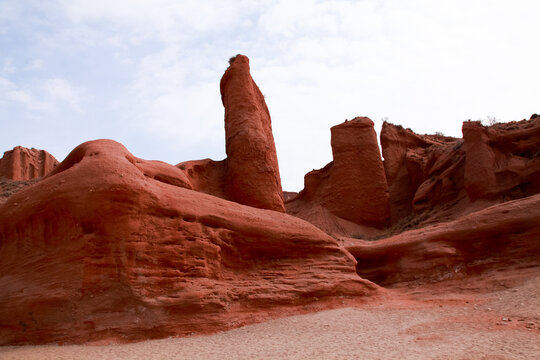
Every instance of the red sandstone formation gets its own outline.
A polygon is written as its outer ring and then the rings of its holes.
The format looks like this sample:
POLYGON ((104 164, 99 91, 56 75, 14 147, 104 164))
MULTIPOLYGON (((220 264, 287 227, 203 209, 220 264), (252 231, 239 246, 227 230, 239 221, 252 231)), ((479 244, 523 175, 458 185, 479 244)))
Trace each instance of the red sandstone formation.
POLYGON ((346 247, 358 260, 357 271, 359 275, 384 286, 409 283, 419 284, 450 279, 463 279, 481 273, 487 269, 508 270, 513 268, 522 269, 539 266, 540 252, 540 194, 492 206, 456 220, 402 233, 386 239, 375 241, 362 241, 349 238, 346 247))
POLYGON ((58 167, 47 153, 17 147, 0 160, 0 174, 17 181, 46 175, 41 181, 20 182, 2 179, 0 186, 0 344, 70 343, 107 340, 128 341, 222 330, 266 319, 272 314, 295 313, 316 301, 318 310, 332 305, 335 298, 375 295, 381 289, 361 276, 386 286, 465 278, 486 269, 532 268, 540 265, 540 118, 485 127, 476 121, 463 124, 463 140, 435 135, 420 135, 385 122, 381 135, 383 165, 371 120, 359 117, 331 128, 333 162, 305 176, 305 189, 297 195, 282 192, 268 109, 261 93, 249 74, 249 59, 240 55, 233 58, 221 82, 228 158, 222 161, 202 160, 182 162, 175 167, 159 161, 146 161, 135 157, 113 140, 96 140, 79 145, 58 167), (337 241, 319 229, 334 235, 388 236, 403 228, 425 226, 375 242, 343 237, 337 241), (287 211, 318 226, 284 213, 283 197, 287 198, 287 211))
POLYGON ((538 266, 540 255, 540 169, 540 118, 534 116, 528 121, 505 123, 486 127, 477 122, 464 122, 463 127, 464 140, 432 135, 417 135, 400 127, 385 123, 381 136, 385 169, 390 188, 393 221, 406 220, 406 215, 416 215, 417 222, 409 225, 423 228, 402 233, 383 240, 371 241, 345 239, 346 247, 357 259, 359 275, 383 285, 392 285, 413 282, 419 283, 466 277, 489 268, 498 270, 538 266))
POLYGON ((468 121, 463 124, 463 134, 465 142, 466 161, 465 166, 465 188, 469 197, 473 201, 480 199, 505 199, 520 198, 540 192, 540 117, 533 117, 528 121, 496 124, 490 127, 483 127, 479 121, 472 122, 468 121))
POLYGON ((387 223, 389 216, 389 207, 388 190, 383 166, 380 154, 373 122, 367 117, 358 117, 352 120, 342 123, 331 128, 331 142, 333 157, 333 164, 329 174, 329 191, 323 199, 323 206, 327 207, 330 211, 341 218, 357 223, 379 227, 387 223))
POLYGON ((227 163, 226 174, 226 193, 230 199, 239 203, 260 208, 285 212, 282 191, 276 152, 272 132, 270 115, 263 96, 250 74, 249 59, 242 55, 238 55, 230 60, 230 65, 221 79, 220 87, 223 104, 225 108, 225 124, 227 163))
POLYGON ((381 142, 384 165, 390 193, 392 221, 394 223, 416 212, 432 208, 438 205, 450 203, 453 205, 466 195, 462 192, 463 188, 463 168, 465 155, 462 146, 464 141, 454 138, 435 135, 418 135, 410 130, 384 122, 381 133, 381 142))
POLYGON ((356 276, 353 256, 338 246, 335 240, 310 224, 287 214, 249 207, 191 190, 183 172, 170 165, 137 159, 120 144, 110 140, 98 140, 79 145, 47 178, 11 196, 0 208, 0 322, 0 344, 11 344, 59 342, 67 343, 109 339, 127 341, 220 330, 263 319, 272 309, 289 308, 319 300, 318 305, 325 307, 325 301, 337 296, 361 296, 374 294, 378 287, 356 276))
POLYGON ((18 146, 13 149, 5 152, 3 158, 0 159, 0 177, 4 177, 11 180, 24 181, 42 177, 48 174, 59 162, 50 154, 47 151, 35 149, 29 149, 19 146, 18 146))
POLYGON ((322 169, 313 171, 305 175, 305 187, 297 197, 287 203, 287 212, 310 221, 328 231, 332 232, 340 228, 357 228, 354 224, 375 227, 381 227, 387 224, 390 214, 388 192, 384 170, 380 155, 373 123, 369 118, 359 117, 331 128, 331 141, 333 156, 333 161, 322 169), (330 212, 331 218, 321 213, 330 212), (329 223, 323 223, 326 217, 329 223))
POLYGON ((529 196, 540 192, 540 118, 532 118, 528 121, 512 122, 485 127, 478 122, 464 122, 463 127, 464 139, 458 139, 434 135, 419 135, 395 125, 384 123, 381 134, 381 142, 385 169, 390 191, 392 219, 394 224, 408 216, 429 212, 428 217, 437 221, 453 219, 468 212, 500 202, 529 196))

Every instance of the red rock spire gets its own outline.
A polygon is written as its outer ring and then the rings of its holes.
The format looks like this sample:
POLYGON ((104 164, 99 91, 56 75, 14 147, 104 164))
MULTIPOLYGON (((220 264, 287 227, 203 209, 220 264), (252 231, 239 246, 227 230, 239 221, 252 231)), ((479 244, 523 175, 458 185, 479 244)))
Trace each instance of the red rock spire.
POLYGON ((277 156, 272 132, 270 115, 263 96, 250 74, 249 59, 242 55, 238 55, 230 60, 230 66, 226 71, 221 80, 220 87, 225 114, 226 151, 227 155, 226 190, 228 197, 232 200, 242 204, 260 208, 285 212, 277 156))

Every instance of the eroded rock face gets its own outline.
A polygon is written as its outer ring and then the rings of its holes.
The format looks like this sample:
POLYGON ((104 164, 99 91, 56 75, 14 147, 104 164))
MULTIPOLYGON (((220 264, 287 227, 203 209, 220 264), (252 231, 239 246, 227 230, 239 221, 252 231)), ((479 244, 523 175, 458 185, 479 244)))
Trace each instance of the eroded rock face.
POLYGON ((186 175, 194 190, 202 192, 211 195, 219 197, 223 199, 230 200, 226 192, 226 181, 227 159, 221 161, 217 161, 209 159, 204 159, 202 160, 197 160, 187 161, 177 164, 176 167, 183 171, 186 175))
POLYGON ((4 177, 11 180, 22 181, 30 180, 42 177, 46 175, 54 169, 58 162, 53 156, 46 151, 32 148, 30 149, 18 146, 13 149, 5 152, 3 158, 0 159, 0 177, 4 177))
POLYGON ((222 100, 225 109, 226 157, 226 195, 232 200, 242 204, 260 208, 284 212, 284 205, 278 163, 272 131, 270 115, 263 96, 250 74, 249 59, 241 54, 230 60, 230 65, 223 76, 220 85, 222 100))
POLYGON ((329 191, 331 195, 324 198, 323 205, 333 213, 341 218, 357 223, 370 225, 378 227, 387 224, 390 215, 389 210, 389 196, 387 184, 373 123, 368 117, 358 117, 331 128, 331 142, 333 157, 333 163, 329 176, 329 191))
POLYGON ((477 121, 464 122, 462 130, 465 142, 466 161, 465 166, 465 188, 469 197, 473 201, 480 199, 494 199, 501 198, 510 199, 523 197, 540 192, 540 117, 532 117, 529 121, 525 121, 496 124, 487 128, 477 121))
POLYGON ((318 208, 322 211, 326 210, 338 218, 331 221, 342 223, 341 219, 351 223, 375 227, 382 227, 387 224, 390 216, 388 190, 383 166, 372 121, 368 118, 359 117, 331 128, 331 141, 333 156, 333 161, 320 170, 315 170, 305 175, 305 187, 298 197, 287 203, 287 209, 290 213, 303 218, 325 228, 317 219, 321 215, 313 216, 314 209, 318 208))
POLYGON ((386 177, 389 183, 392 222, 395 223, 409 215, 430 211, 432 217, 436 214, 443 215, 437 221, 454 218, 459 215, 478 209, 477 201, 482 199, 484 207, 501 202, 533 195, 540 191, 540 118, 533 118, 524 121, 497 124, 487 127, 476 121, 463 122, 463 139, 434 135, 419 135, 395 125, 384 123, 381 134, 381 141, 386 177))
POLYGON ((389 185, 392 222, 395 223, 409 215, 444 204, 458 203, 465 195, 463 191, 463 168, 465 161, 465 154, 462 146, 464 140, 436 135, 418 135, 408 129, 385 122, 382 127, 381 136, 381 143, 386 177, 389 185))
POLYGON ((359 275, 385 286, 409 283, 419 284, 452 279, 466 279, 470 276, 478 274, 490 269, 505 270, 517 268, 537 267, 540 253, 540 194, 492 206, 453 221, 434 225, 420 229, 408 231, 386 239, 368 242, 350 239, 346 247, 358 261, 357 270, 359 275))
POLYGON ((315 301, 324 309, 325 300, 338 296, 370 296, 378 291, 375 285, 357 276, 353 257, 338 246, 335 240, 307 222, 286 214, 245 206, 192 190, 191 182, 180 169, 164 163, 144 161, 133 156, 122 145, 110 140, 97 140, 80 145, 47 177, 11 196, 0 208, 0 329, 0 344, 13 344, 58 342, 67 343, 103 340, 128 341, 221 330, 264 319, 275 309, 289 309, 315 301))

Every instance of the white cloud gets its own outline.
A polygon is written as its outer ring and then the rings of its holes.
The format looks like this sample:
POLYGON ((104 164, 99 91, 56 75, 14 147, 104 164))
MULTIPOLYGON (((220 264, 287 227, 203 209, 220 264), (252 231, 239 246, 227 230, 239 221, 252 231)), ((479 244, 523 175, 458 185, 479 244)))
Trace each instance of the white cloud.
POLYGON ((33 59, 35 60, 31 60, 24 68, 25 71, 34 71, 42 69, 44 65, 43 61, 39 59, 33 59))
POLYGON ((82 96, 82 92, 64 79, 48 79, 41 81, 35 81, 29 86, 21 86, 5 78, 0 77, 0 103, 4 107, 12 105, 19 106, 22 112, 48 113, 51 114, 57 112, 62 108, 67 106, 73 110, 81 111, 82 96))
POLYGON ((176 143, 173 147, 178 148, 215 144, 222 144, 223 149, 216 154, 215 148, 208 153, 201 152, 201 156, 222 156, 224 151, 223 130, 223 112, 219 92, 219 80, 220 74, 205 74, 212 70, 205 67, 206 63, 200 55, 194 54, 187 56, 182 54, 182 49, 175 46, 170 46, 159 53, 153 54, 142 59, 133 78, 133 82, 127 85, 126 97, 122 101, 123 105, 130 103, 131 109, 127 110, 134 125, 158 139, 176 143))
POLYGON ((2 69, 1 67, 0 74, 3 75, 8 75, 13 73, 16 69, 14 65, 13 64, 13 59, 9 58, 8 58, 3 61, 2 69))
POLYGON ((81 94, 82 91, 63 79, 54 78, 52 79, 47 79, 40 85, 43 91, 44 98, 55 108, 59 106, 66 105, 77 111, 82 111, 81 106, 83 98, 81 94))
POLYGON ((180 1, 159 0, 150 2, 141 0, 132 0, 114 1, 98 0, 90 2, 83 0, 61 1, 61 8, 69 20, 75 24, 83 24, 94 23, 102 25, 112 25, 118 30, 127 31, 131 42, 136 43, 150 39, 169 42, 178 41, 189 41, 190 36, 222 31, 239 23, 242 16, 258 7, 256 1, 198 1, 194 0, 180 1))

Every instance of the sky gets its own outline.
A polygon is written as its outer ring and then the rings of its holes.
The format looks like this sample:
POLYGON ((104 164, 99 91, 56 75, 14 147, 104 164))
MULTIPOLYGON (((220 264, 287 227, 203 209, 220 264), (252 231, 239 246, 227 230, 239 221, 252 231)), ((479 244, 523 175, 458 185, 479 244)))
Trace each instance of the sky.
POLYGON ((495 118, 502 122, 527 119, 534 113, 540 113, 540 47, 539 36, 540 0, 460 0, 444 1, 422 0, 337 0, 333 1, 283 0, 256 1, 252 0, 46 0, 40 1, 0 0, 0 154, 18 145, 47 150, 60 161, 77 145, 88 140, 107 138, 123 143, 136 157, 176 164, 183 161, 207 158, 218 160, 225 158, 224 112, 219 93, 219 82, 231 57, 239 53, 249 56, 252 76, 265 96, 270 112, 284 191, 302 190, 304 175, 313 169, 321 168, 331 160, 330 127, 357 116, 369 116, 379 132, 383 119, 423 134, 439 132, 460 138, 462 121, 495 118))

